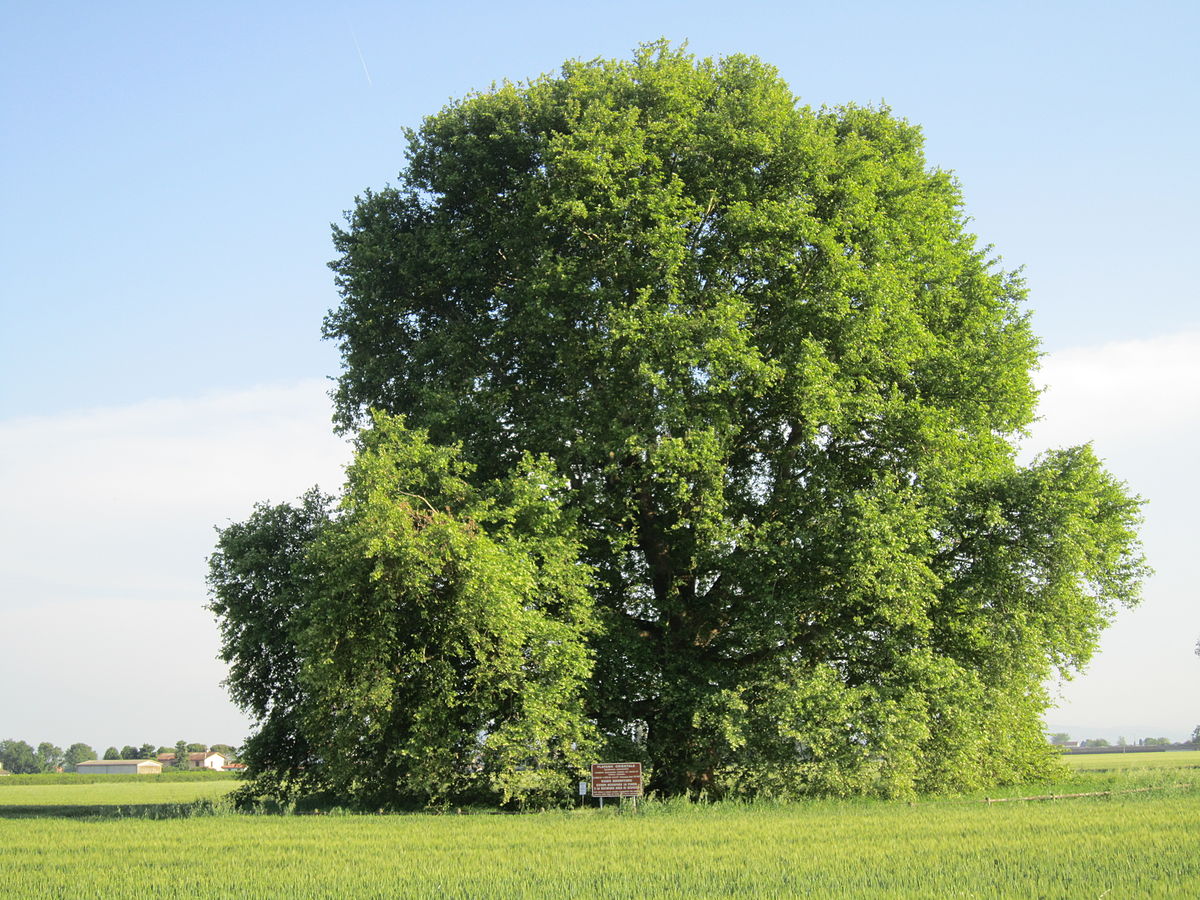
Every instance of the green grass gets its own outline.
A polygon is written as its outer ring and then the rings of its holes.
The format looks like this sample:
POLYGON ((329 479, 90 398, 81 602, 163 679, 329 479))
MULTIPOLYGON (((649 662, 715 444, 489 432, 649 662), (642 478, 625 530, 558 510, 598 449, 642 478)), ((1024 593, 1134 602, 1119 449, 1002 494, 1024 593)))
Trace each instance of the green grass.
MULTIPOLYGON (((1188 768, 1155 773, 1163 781, 1184 780, 1190 786, 1099 798, 990 804, 964 798, 910 802, 812 802, 784 805, 649 803, 641 814, 605 809, 531 815, 241 816, 231 814, 158 820, 104 817, 81 819, 53 815, 54 809, 73 808, 45 796, 67 786, 42 788, 42 814, 36 818, 6 818, 0 805, 0 897, 1200 897, 1200 774, 1188 768)), ((125 792, 118 795, 129 804, 162 796, 152 782, 101 787, 125 792)), ((1135 777, 1114 782, 1110 773, 1081 774, 1069 784, 1100 785, 1142 783, 1135 777)), ((105 806, 118 796, 98 793, 105 806)), ((197 793, 216 786, 191 784, 197 793)))
POLYGON ((0 792, 0 813, 8 806, 102 806, 133 803, 144 804, 183 803, 206 799, 210 800, 222 797, 238 785, 236 780, 223 779, 218 781, 200 782, 169 782, 147 781, 139 784, 117 783, 52 784, 48 785, 36 784, 15 785, 0 792))
POLYGON ((1200 750, 1173 751, 1079 754, 1070 754, 1062 756, 1062 761, 1073 771, 1089 771, 1147 769, 1170 769, 1200 767, 1200 750))
POLYGON ((122 782, 145 783, 149 781, 162 782, 207 782, 236 779, 241 776, 237 773, 194 770, 188 771, 165 769, 162 773, 151 775, 142 774, 54 773, 15 775, 0 777, 0 788, 34 784, 46 785, 53 784, 74 785, 92 783, 114 784, 122 782))

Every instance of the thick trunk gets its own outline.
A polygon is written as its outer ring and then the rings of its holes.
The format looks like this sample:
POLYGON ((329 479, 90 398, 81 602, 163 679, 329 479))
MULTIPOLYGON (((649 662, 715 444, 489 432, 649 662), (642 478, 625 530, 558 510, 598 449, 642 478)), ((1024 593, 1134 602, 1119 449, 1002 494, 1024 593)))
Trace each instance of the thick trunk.
POLYGON ((711 788, 718 758, 702 729, 698 728, 694 718, 696 708, 694 703, 673 703, 651 722, 647 746, 652 768, 652 775, 648 790, 667 796, 685 795, 695 797, 711 788))
POLYGON ((690 723, 680 721, 679 710, 673 709, 651 723, 648 746, 652 776, 647 790, 664 796, 693 795, 698 792, 696 785, 697 777, 687 751, 690 740, 690 723))
POLYGON ((720 755, 718 747, 708 736, 698 715, 714 689, 710 661, 705 650, 695 640, 693 623, 685 615, 673 617, 662 643, 661 695, 656 716, 649 722, 648 751, 653 769, 650 789, 664 795, 697 795, 710 788, 720 755))
POLYGON ((654 665, 659 694, 652 703, 653 714, 647 717, 647 751, 653 771, 648 789, 664 795, 697 794, 709 788, 717 760, 714 747, 708 746, 695 720, 702 701, 712 692, 712 673, 708 671, 705 646, 715 629, 707 613, 707 598, 698 598, 692 533, 670 528, 656 506, 649 483, 638 490, 637 545, 647 567, 657 615, 655 622, 640 620, 644 635, 655 643, 654 665))

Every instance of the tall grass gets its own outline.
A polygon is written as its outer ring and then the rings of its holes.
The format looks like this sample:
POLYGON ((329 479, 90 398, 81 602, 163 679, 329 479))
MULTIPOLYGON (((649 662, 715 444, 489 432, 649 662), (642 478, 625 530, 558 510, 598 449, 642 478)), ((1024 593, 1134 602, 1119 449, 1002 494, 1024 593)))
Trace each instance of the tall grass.
POLYGON ((147 780, 139 784, 103 782, 76 784, 28 784, 12 786, 0 792, 0 811, 9 806, 104 806, 123 803, 152 804, 190 802, 197 799, 213 799, 222 797, 238 786, 236 780, 223 779, 206 782, 167 782, 147 780))
POLYGON ((150 775, 145 774, 49 773, 4 776, 0 778, 0 788, 22 785, 51 785, 55 784, 72 785, 95 783, 115 784, 125 782, 133 783, 162 782, 212 782, 226 780, 235 780, 241 777, 238 773, 197 770, 186 770, 164 769, 161 773, 150 775))
POLYGON ((1067 767, 1075 772, 1149 770, 1192 768, 1200 768, 1200 750, 1177 751, 1078 754, 1063 755, 1062 760, 1067 767))
MULTIPOLYGON (((1177 897, 1200 896, 1200 776, 1184 787, 1096 798, 990 805, 968 798, 916 802, 820 801, 792 804, 644 804, 635 816, 628 807, 528 815, 288 816, 227 815, 154 821, 137 818, 5 818, 0 805, 0 896, 7 897, 544 897, 1177 897)), ((127 800, 151 789, 145 784, 125 786, 127 800)))

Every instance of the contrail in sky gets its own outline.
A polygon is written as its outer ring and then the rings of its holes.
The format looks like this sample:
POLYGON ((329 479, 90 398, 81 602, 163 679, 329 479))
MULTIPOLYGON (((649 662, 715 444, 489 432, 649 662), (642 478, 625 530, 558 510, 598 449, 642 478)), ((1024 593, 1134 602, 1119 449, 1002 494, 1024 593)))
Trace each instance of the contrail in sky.
POLYGON ((368 82, 368 85, 373 87, 373 83, 366 63, 364 58, 355 33, 353 27, 350 26, 351 35, 363 67, 364 73, 368 82))

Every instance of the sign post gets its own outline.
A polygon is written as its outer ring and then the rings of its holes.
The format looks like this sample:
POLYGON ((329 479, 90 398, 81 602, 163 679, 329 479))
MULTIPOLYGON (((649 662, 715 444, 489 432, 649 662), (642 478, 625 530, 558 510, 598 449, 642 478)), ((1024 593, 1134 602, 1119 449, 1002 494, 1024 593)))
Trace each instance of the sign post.
POLYGON ((596 763, 591 766, 592 781, 591 792, 593 796, 599 798, 602 809, 604 797, 634 797, 634 807, 636 811, 636 797, 643 795, 643 783, 641 762, 631 763, 596 763))

